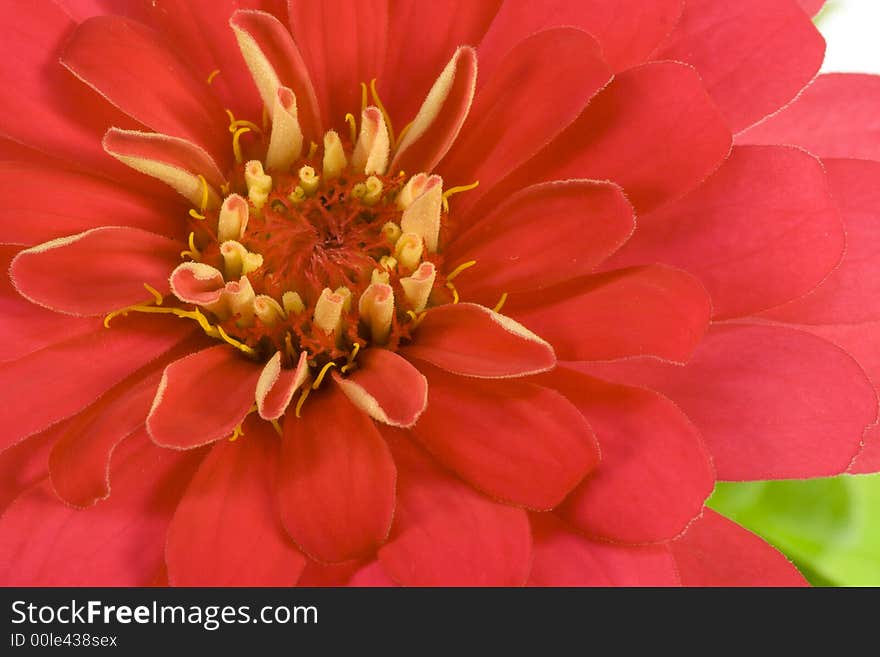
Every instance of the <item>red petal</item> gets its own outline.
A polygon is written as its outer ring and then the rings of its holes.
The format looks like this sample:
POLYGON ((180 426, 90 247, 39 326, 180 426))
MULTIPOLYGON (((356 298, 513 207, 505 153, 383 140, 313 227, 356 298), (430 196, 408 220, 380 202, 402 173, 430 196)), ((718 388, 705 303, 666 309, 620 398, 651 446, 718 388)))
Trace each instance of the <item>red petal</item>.
POLYGON ((687 62, 696 68, 713 98, 718 104, 734 132, 741 130, 780 108, 793 98, 816 74, 823 60, 825 48, 824 40, 809 18, 792 0, 742 0, 732 3, 709 0, 688 0, 678 25, 667 43, 656 57, 687 62))
POLYGON ((853 474, 867 474, 880 472, 880 426, 876 425, 869 428, 864 435, 864 445, 846 472, 853 474))
POLYGON ((284 426, 278 490, 282 521, 290 535, 306 553, 322 561, 337 562, 364 555, 382 543, 388 535, 395 504, 395 465, 387 446, 369 417, 354 407, 339 390, 331 386, 313 395, 304 406, 302 418, 287 417, 284 426))
POLYGON ((451 79, 445 76, 446 68, 431 89, 431 95, 427 96, 416 117, 404 137, 398 136, 399 142, 396 146, 397 152, 389 167, 389 171, 432 171, 437 164, 452 146, 469 112, 474 96, 477 73, 476 53, 471 47, 459 48, 448 65, 451 79))
POLYGON ((0 162, 0 195, 3 199, 5 213, 16 220, 4 222, 2 241, 9 244, 33 245, 103 226, 113 225, 139 228, 171 237, 179 238, 182 232, 179 219, 173 215, 178 206, 139 194, 127 188, 93 176, 39 164, 19 162, 0 162))
POLYGON ((20 496, 7 510, 0 521, 0 581, 5 585, 30 586, 144 586, 153 580, 163 560, 163 547, 167 528, 177 502, 201 455, 194 452, 185 455, 154 447, 142 432, 125 441, 114 455, 112 468, 113 494, 109 499, 87 510, 76 510, 62 503, 55 497, 47 483, 34 487, 20 496))
POLYGON ((428 3, 409 0, 390 0, 387 52, 383 78, 379 80, 379 91, 396 125, 401 127, 414 116, 437 76, 459 46, 465 45, 477 46, 501 4, 500 0, 445 0, 441 3, 428 3))
POLYGON ((683 536, 670 544, 670 550, 674 558, 683 586, 787 586, 806 586, 807 582, 785 556, 756 535, 707 508, 702 518, 692 524, 683 536))
POLYGON ((203 461, 183 496, 168 530, 166 552, 170 583, 179 586, 293 586, 305 565, 305 559, 286 535, 276 511, 274 494, 279 453, 279 440, 270 424, 257 420, 248 423, 244 436, 235 442, 219 441, 203 461))
POLYGON ((406 360, 395 353, 381 348, 370 348, 358 357, 356 370, 344 378, 334 371, 333 376, 335 381, 353 404, 376 420, 393 426, 408 427, 414 425, 427 406, 427 380, 417 369, 406 360))
POLYGON ((48 474, 47 466, 48 456, 57 434, 51 429, 45 432, 35 435, 23 440, 12 446, 0 451, 0 516, 15 498, 39 482, 46 479, 48 474))
POLYGON ((305 140, 320 142, 323 136, 321 116, 317 98, 300 50, 283 24, 271 14, 259 11, 238 10, 232 16, 228 22, 236 34, 240 48, 244 45, 247 49, 246 61, 252 66, 257 66, 258 75, 255 76, 257 87, 267 111, 272 112, 279 85, 293 90, 297 103, 297 115, 305 140))
POLYGON ((408 433, 385 429, 384 433, 389 441, 398 469, 398 503, 390 541, 379 550, 379 559, 386 572, 396 581, 409 586, 515 586, 524 584, 528 572, 531 556, 531 538, 527 516, 524 511, 491 501, 437 467, 428 457, 412 444, 408 433))
POLYGON ((348 585, 353 577, 368 563, 361 559, 351 560, 339 563, 327 564, 315 561, 306 557, 306 565, 297 583, 297 587, 339 587, 348 585))
POLYGON ((862 368, 844 351, 821 338, 783 327, 750 325, 720 325, 712 328, 685 368, 649 362, 589 367, 601 377, 613 377, 659 390, 679 405, 700 431, 714 459, 719 480, 745 480, 828 476, 844 472, 858 448, 864 428, 876 418, 877 397, 862 368))
POLYGON ((381 77, 386 48, 389 11, 387 0, 323 0, 319 2, 303 2, 289 0, 288 5, 290 31, 304 58, 322 110, 323 124, 326 128, 344 126, 344 115, 349 112, 357 114, 361 106, 361 93, 360 84, 381 77))
POLYGON ((715 318, 743 316, 775 306, 802 295, 817 285, 838 264, 844 248, 844 233, 839 211, 831 196, 821 162, 799 149, 788 147, 736 147, 724 165, 702 185, 683 199, 639 220, 638 231, 607 267, 618 267, 659 261, 682 268, 698 276, 711 294, 715 318))
POLYGON ((227 123, 220 106, 204 89, 204 79, 197 79, 184 61, 173 52, 160 34, 140 23, 117 16, 95 16, 78 25, 65 46, 61 59, 62 65, 124 112, 156 131, 190 140, 204 147, 226 166, 230 151, 227 123))
POLYGON ((135 228, 108 227, 95 229, 69 237, 59 238, 23 251, 13 260, 10 271, 16 290, 31 301, 57 311, 80 315, 99 315, 131 305, 147 302, 152 297, 143 285, 149 284, 161 293, 168 293, 168 275, 179 261, 180 244, 167 238, 135 228))
POLYGON ((463 378, 423 365, 429 384, 428 408, 411 433, 441 462, 477 488, 495 498, 535 509, 548 509, 557 505, 599 462, 599 453, 592 430, 575 407, 557 392, 529 383, 518 381, 483 381, 463 378))
POLYGON ((602 455, 600 466, 571 494, 563 506, 562 515, 582 532, 617 542, 634 543, 656 542, 673 538, 682 532, 688 523, 700 514, 705 500, 712 492, 715 480, 711 458, 697 430, 684 414, 668 399, 653 391, 604 383, 564 368, 558 368, 542 378, 542 382, 564 394, 581 411, 596 433, 602 455))
POLYGON ((368 565, 361 568, 352 576, 348 583, 348 586, 357 587, 393 587, 397 585, 387 574, 378 560, 372 562, 368 565))
POLYGON ((434 307, 419 326, 412 344, 399 350, 402 355, 420 359, 457 374, 482 378, 502 378, 523 376, 549 370, 556 362, 552 347, 541 338, 511 319, 476 304, 460 303, 434 307))
POLYGON ((143 187, 142 177, 132 173, 106 156, 101 147, 101 134, 111 125, 134 129, 138 125, 113 107, 74 77, 58 63, 63 45, 76 25, 69 15, 54 2, 33 3, 23 12, 21 5, 11 0, 5 0, 0 8, 6 16, 17 16, 14 25, 9 25, 4 35, 3 50, 7 55, 0 59, 0 83, 6 89, 15 89, 5 100, 0 111, 3 137, 70 162, 81 164, 93 172, 111 176, 143 187))
POLYGON ((258 412, 263 419, 270 420, 278 419, 285 413, 296 391, 309 379, 309 367, 307 361, 307 352, 303 350, 295 368, 281 369, 281 355, 279 351, 267 362, 260 375, 255 392, 258 412))
POLYGON ((255 402, 255 388, 261 369, 256 363, 243 357, 229 345, 221 344, 181 358, 165 368, 146 423, 150 436, 157 445, 178 449, 189 449, 201 446, 231 435, 233 431, 244 419, 255 402))
POLYGON ((764 315, 775 319, 791 323, 818 324, 855 323, 880 319, 880 228, 877 219, 880 212, 880 163, 857 160, 830 160, 823 161, 834 196, 842 213, 846 231, 846 250, 841 264, 811 293, 764 315))
POLYGON ((605 59, 618 71, 643 63, 675 26, 682 12, 682 0, 582 0, 573 3, 567 0, 546 0, 542 2, 505 2, 480 47, 480 60, 483 70, 491 70, 503 54, 520 40, 537 31, 552 26, 570 25, 580 28, 596 37, 601 46, 605 59))
POLYGON ((876 111, 880 98, 880 78, 875 75, 837 73, 820 75, 790 106, 737 137, 739 142, 756 144, 779 143, 796 144, 821 157, 880 159, 880 117, 876 111))
MULTIPOLYGON (((607 83, 611 75, 594 39, 584 32, 570 28, 557 28, 538 33, 517 44, 506 56, 491 77, 478 87, 471 111, 454 145, 437 170, 448 184, 468 184, 478 179, 483 189, 489 188, 521 163, 534 155, 575 119, 592 96, 607 83)), ((477 192, 463 198, 470 203, 478 197, 477 192)))
POLYGON ((109 330, 101 327, 97 331, 54 344, 20 359, 0 365, 0 387, 4 392, 4 402, 0 409, 0 425, 5 427, 0 449, 74 414, 93 402, 107 390, 181 341, 191 330, 190 326, 150 320, 140 317, 134 320, 118 318, 109 330))
POLYGON ((530 518, 532 523, 534 539, 534 557, 528 586, 677 586, 679 581, 674 562, 666 548, 659 546, 625 546, 593 541, 576 533, 550 514, 532 514, 530 518))
POLYGON ((136 430, 142 428, 160 380, 161 370, 145 376, 135 376, 107 393, 95 404, 59 427, 55 432, 57 439, 49 456, 49 469, 54 490, 65 501, 74 506, 86 507, 110 495, 109 473, 112 454, 119 443, 136 430))
POLYGON ((538 294, 523 294, 510 298, 504 310, 549 341, 557 351, 560 359, 575 360, 603 360, 648 355, 678 362, 686 361, 702 338, 710 319, 711 303, 705 289, 697 279, 683 271, 657 265, 617 270, 584 278, 575 283, 561 285, 538 294))
POLYGON ((707 94, 697 73, 688 66, 673 62, 658 62, 637 67, 620 74, 593 99, 578 119, 535 157, 519 168, 481 201, 472 216, 480 216, 521 187, 524 181, 536 182, 555 179, 582 178, 613 181, 623 187, 629 199, 641 214, 689 191, 716 169, 729 153, 731 135, 716 107, 707 94))
MULTIPOLYGON (((101 328, 101 321, 94 318, 77 318, 61 315, 31 303, 19 295, 8 276, 0 276, 0 340, 3 346, 0 356, 0 363, 16 360, 50 345, 87 333, 93 332, 101 328)), ((18 251, 18 247, 1 246, 0 251, 0 271, 8 271, 11 261, 18 251)))
POLYGON ((811 16, 816 16, 822 8, 826 0, 798 0, 803 10, 811 16))
POLYGON ((444 250, 444 260, 450 268, 471 260, 477 260, 478 268, 470 275, 462 277, 461 288, 465 297, 498 298, 502 292, 512 293, 543 288, 588 274, 626 241, 635 228, 634 211, 620 189, 611 183, 582 180, 567 180, 536 185, 523 189, 459 236, 444 250))

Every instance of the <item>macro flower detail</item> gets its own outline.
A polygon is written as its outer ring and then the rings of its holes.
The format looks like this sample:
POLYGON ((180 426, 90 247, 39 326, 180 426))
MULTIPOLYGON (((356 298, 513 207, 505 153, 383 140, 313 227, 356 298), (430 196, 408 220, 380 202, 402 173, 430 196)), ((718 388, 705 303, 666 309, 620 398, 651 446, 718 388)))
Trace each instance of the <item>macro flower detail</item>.
POLYGON ((786 559, 760 539, 703 507, 717 480, 816 476, 873 469, 869 437, 877 415, 876 380, 843 339, 808 326, 847 323, 853 263, 847 228, 860 222, 844 199, 858 173, 773 137, 772 125, 796 114, 822 79, 767 124, 744 130, 796 98, 822 63, 822 39, 794 0, 731 8, 715 1, 532 3, 125 1, 106 13, 83 3, 42 0, 18 15, 9 46, 22 63, 0 62, 0 80, 21 91, 0 114, 0 188, 8 200, 2 254, 10 275, 2 290, 7 433, 0 443, 0 579, 27 584, 315 585, 798 584, 804 580, 786 559), (760 42, 773 66, 764 70, 748 54, 760 42))

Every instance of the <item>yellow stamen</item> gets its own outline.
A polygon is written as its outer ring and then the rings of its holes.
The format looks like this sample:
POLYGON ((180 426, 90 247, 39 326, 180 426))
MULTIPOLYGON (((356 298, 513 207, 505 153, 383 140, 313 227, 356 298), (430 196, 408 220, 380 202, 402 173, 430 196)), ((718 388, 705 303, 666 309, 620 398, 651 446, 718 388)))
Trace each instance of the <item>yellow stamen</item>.
MULTIPOLYGON (((415 121, 411 121, 411 122, 404 126, 397 138, 397 143, 396 141, 395 146, 399 145, 403 140, 405 136, 412 126, 415 121)), ((403 175, 403 172, 400 173, 403 175)))
POLYGON ((270 420, 270 421, 273 427, 280 437, 281 436, 283 435, 282 429, 277 419, 270 420))
POLYGON ((447 275, 447 281, 451 281, 455 279, 458 275, 467 269, 477 264, 477 260, 468 261, 463 263, 454 269, 451 273, 447 275))
POLYGON ((143 287, 154 296, 156 305, 160 305, 163 303, 164 299, 163 295, 158 292, 155 288, 144 282, 143 287))
POLYGON ((238 424, 234 429, 232 435, 227 439, 231 442, 235 442, 239 437, 244 435, 242 428, 242 424, 238 424))
POLYGON ((357 134, 357 127, 355 117, 351 113, 347 113, 345 117, 345 121, 349 124, 351 141, 353 144, 356 142, 357 134))
POLYGON ((193 260, 200 260, 201 254, 199 250, 196 246, 194 240, 194 232, 190 232, 188 240, 189 246, 189 250, 181 251, 181 258, 189 256, 193 260))
POLYGON ((237 348, 247 355, 256 356, 256 351, 247 345, 229 336, 222 327, 218 325, 215 328, 219 335, 219 337, 231 345, 237 348))
POLYGON ((370 88, 371 94, 376 105, 380 111, 384 119, 389 135, 389 140, 392 145, 396 144, 394 133, 390 117, 378 94, 376 87, 376 78, 373 78, 370 83, 370 88))
POLYGON ((324 365, 312 386, 312 389, 318 389, 323 381, 324 378, 328 370, 337 366, 335 362, 331 361, 324 365))
POLYGON ((248 127, 252 130, 258 133, 262 133, 263 131, 256 123, 242 119, 236 119, 231 110, 225 108, 225 111, 230 120, 229 125, 229 132, 233 133, 238 129, 242 127, 248 127))
POLYGON ((219 69, 215 69, 208 75, 207 80, 207 84, 211 85, 216 76, 220 74, 220 70, 219 69))
POLYGON ((506 301, 508 297, 508 293, 504 292, 506 293, 502 293, 501 297, 497 304, 493 308, 493 312, 500 312, 506 301))
POLYGON ((309 386, 303 387, 303 391, 296 405, 295 410, 295 416, 300 419, 301 416, 301 410, 303 405, 310 393, 313 388, 309 386))
POLYGON ((224 196, 225 196, 229 195, 230 191, 230 185, 227 181, 221 185, 221 191, 223 195, 224 196))
POLYGON ((312 141, 310 143, 309 153, 308 151, 307 159, 310 159, 314 157, 316 153, 318 148, 318 144, 316 142, 312 141))
POLYGON ((194 209, 190 209, 189 211, 189 215, 194 218, 198 220, 205 220, 206 216, 200 213, 194 209))
POLYGON ((296 358, 296 353, 292 344, 291 334, 288 332, 285 336, 285 342, 286 352, 288 356, 292 359, 296 358))
POLYGON ((346 365, 342 366, 339 370, 343 373, 349 371, 353 366, 354 368, 355 360, 361 347, 360 343, 355 342, 353 346, 352 350, 348 357, 348 361, 346 365))
POLYGON ((200 205, 200 211, 202 214, 206 211, 208 203, 209 194, 209 190, 207 182, 205 178, 202 174, 198 174, 198 177, 202 185, 202 195, 200 205))
POLYGON ((479 185, 479 181, 476 181, 468 185, 462 185, 453 187, 448 189, 443 193, 442 198, 443 208, 448 213, 449 209, 448 199, 453 195, 475 189, 479 185))
POLYGON ((406 314, 412 319, 413 328, 420 326, 419 325, 424 319, 427 314, 426 311, 418 314, 411 310, 408 310, 406 314))
POLYGON ((242 134, 252 131, 250 127, 241 127, 234 132, 232 140, 233 151, 237 163, 243 163, 243 157, 240 144, 240 138, 242 134))
POLYGON ((446 287, 452 291, 453 297, 453 304, 458 304, 460 300, 459 294, 455 286, 452 282, 448 281, 446 283, 446 287))
POLYGON ((368 99, 367 85, 363 82, 360 83, 362 93, 361 96, 362 103, 361 108, 361 112, 362 114, 367 107, 368 99))

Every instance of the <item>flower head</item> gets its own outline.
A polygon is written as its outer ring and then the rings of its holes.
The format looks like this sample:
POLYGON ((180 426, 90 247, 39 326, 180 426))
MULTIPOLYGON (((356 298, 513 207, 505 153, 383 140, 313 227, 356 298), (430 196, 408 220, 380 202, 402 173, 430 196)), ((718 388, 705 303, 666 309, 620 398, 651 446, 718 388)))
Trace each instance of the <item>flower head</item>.
POLYGON ((0 369, 9 393, 1 468, 11 474, 0 527, 3 580, 28 583, 317 584, 618 584, 799 583, 795 568, 759 539, 702 507, 716 479, 815 476, 845 471, 860 453, 863 432, 876 418, 877 398, 871 380, 835 336, 825 341, 816 318, 854 292, 846 279, 864 263, 843 248, 853 209, 840 200, 870 165, 825 161, 793 146, 758 145, 773 127, 745 129, 794 98, 821 62, 822 40, 797 2, 750 2, 742 17, 715 1, 515 3, 301 2, 242 9, 234 2, 168 2, 126 5, 125 15, 85 16, 47 0, 24 13, 8 47, 22 56, 23 67, 3 61, 0 73, 24 91, 0 115, 11 159, 0 167, 0 184, 10 204, 3 221, 11 284, 4 292, 13 344, 0 369), (758 46, 792 53, 764 71, 749 54, 758 46))

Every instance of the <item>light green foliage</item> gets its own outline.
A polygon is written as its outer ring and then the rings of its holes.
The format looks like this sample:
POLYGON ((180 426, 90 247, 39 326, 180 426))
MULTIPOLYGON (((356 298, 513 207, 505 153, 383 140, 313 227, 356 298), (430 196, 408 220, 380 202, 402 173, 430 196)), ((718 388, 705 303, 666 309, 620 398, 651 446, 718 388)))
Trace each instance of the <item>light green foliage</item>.
POLYGON ((814 585, 863 586, 880 586, 880 475, 866 476, 848 476, 800 481, 796 480, 738 483, 719 483, 709 503, 712 508, 760 535, 787 555, 814 585))

